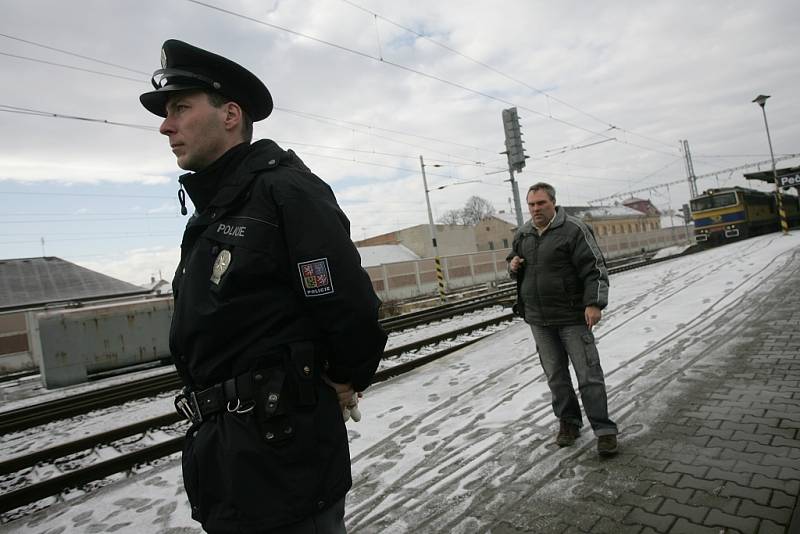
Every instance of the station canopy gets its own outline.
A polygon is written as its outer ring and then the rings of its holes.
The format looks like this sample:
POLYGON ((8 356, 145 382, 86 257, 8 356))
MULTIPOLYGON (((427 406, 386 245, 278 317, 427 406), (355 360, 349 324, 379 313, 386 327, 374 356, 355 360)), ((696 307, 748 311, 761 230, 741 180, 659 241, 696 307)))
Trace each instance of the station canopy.
MULTIPOLYGON (((800 187, 800 166, 778 169, 775 172, 777 176, 779 185, 784 188, 793 187, 800 187)), ((770 170, 768 171, 762 171, 751 173, 745 173, 744 177, 749 180, 759 180, 770 183, 775 183, 773 172, 770 170)))

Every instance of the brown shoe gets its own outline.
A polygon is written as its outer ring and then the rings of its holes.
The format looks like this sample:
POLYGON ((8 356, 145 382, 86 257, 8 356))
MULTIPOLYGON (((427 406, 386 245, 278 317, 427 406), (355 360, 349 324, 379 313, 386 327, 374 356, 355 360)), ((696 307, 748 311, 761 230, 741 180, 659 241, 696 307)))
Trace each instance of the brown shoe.
POLYGON ((556 444, 560 447, 572 446, 580 435, 580 430, 577 425, 561 420, 560 423, 560 428, 556 438, 556 444))
POLYGON ((607 457, 616 455, 618 451, 618 443, 617 436, 613 434, 609 435, 605 435, 598 437, 597 442, 597 450, 599 455, 602 456, 607 457))

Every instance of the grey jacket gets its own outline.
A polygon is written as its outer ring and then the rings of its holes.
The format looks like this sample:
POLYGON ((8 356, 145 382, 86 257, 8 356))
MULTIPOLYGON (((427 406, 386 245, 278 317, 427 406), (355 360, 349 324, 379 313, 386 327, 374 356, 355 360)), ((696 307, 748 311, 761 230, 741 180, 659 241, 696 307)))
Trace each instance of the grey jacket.
POLYGON ((509 262, 516 254, 525 260, 517 273, 510 273, 517 281, 517 303, 514 309, 529 323, 544 326, 557 326, 583 324, 585 307, 591 305, 603 309, 608 303, 609 280, 606 265, 591 228, 578 218, 568 215, 563 208, 557 207, 555 216, 549 228, 540 236, 530 220, 519 228, 514 236, 511 253, 506 257, 509 262))

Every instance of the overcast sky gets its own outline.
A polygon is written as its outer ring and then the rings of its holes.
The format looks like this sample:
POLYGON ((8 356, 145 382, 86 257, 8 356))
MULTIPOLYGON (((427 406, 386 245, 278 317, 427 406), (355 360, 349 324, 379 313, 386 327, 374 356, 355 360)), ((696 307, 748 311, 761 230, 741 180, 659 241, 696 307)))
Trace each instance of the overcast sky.
MULTIPOLYGON (((354 240, 428 222, 418 156, 425 157, 434 216, 461 207, 472 194, 486 198, 499 210, 512 209, 504 151, 501 110, 517 106, 529 161, 517 178, 522 197, 530 184, 544 179, 556 187, 560 204, 576 205, 631 191, 663 208, 678 208, 689 199, 685 166, 678 140, 689 140, 696 174, 702 175, 770 159, 762 114, 752 98, 761 93, 771 95, 766 107, 776 158, 799 152, 797 7, 795 1, 532 2, 316 0, 268 1, 114 0, 0 0, 0 200, 0 259, 54 255, 134 283, 145 283, 152 276, 172 277, 184 223, 176 198, 178 169, 165 137, 156 132, 160 121, 139 105, 138 96, 149 89, 150 73, 158 67, 161 42, 174 37, 236 60, 259 76, 270 89, 277 108, 267 120, 256 124, 255 138, 270 138, 295 151, 319 176, 330 183, 350 221, 354 240)), ((739 169, 700 179, 698 188, 748 184, 739 169)), ((798 165, 798 159, 786 159, 777 166, 798 165)), ((768 191, 767 184, 751 183, 752 187, 768 191)))

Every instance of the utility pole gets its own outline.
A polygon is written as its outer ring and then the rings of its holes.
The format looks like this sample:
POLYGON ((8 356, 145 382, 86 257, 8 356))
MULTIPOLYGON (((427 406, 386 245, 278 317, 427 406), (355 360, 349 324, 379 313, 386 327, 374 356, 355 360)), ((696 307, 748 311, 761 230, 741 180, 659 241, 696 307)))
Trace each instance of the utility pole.
POLYGON ((681 146, 685 157, 685 162, 687 173, 691 199, 699 196, 697 188, 695 171, 694 170, 689 147, 688 140, 678 141, 681 146))
POLYGON ((521 172, 525 165, 525 161, 528 157, 524 152, 521 130, 516 106, 502 111, 502 116, 504 128, 506 152, 501 152, 507 155, 509 169, 510 179, 515 206, 516 216, 518 227, 523 226, 523 221, 519 191, 515 179, 514 172, 521 172))
POLYGON ((782 196, 777 175, 775 160, 771 140, 765 109, 765 102, 771 96, 767 95, 758 95, 753 101, 754 103, 758 103, 762 110, 768 141, 770 152, 777 205, 780 219, 780 224, 783 235, 788 235, 788 223, 785 210, 783 206, 782 196))
POLYGON ((523 224, 523 219, 521 209, 521 204, 519 192, 517 183, 515 180, 514 173, 510 167, 509 169, 510 181, 513 194, 515 209, 517 224, 520 228, 523 224))
POLYGON ((443 274, 438 249, 435 224, 433 220, 431 206, 429 198, 429 191, 425 171, 424 157, 420 154, 420 162, 423 180, 424 189, 427 208, 429 222, 429 226, 434 255, 439 295, 442 302, 446 301, 446 294, 443 274))

